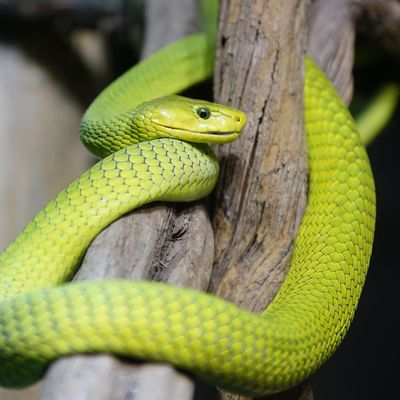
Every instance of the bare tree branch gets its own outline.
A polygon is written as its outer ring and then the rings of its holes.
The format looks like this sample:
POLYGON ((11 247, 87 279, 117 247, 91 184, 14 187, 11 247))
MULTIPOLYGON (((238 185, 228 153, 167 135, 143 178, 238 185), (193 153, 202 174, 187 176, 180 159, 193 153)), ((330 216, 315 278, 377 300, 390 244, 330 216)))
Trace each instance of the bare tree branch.
POLYGON ((316 0, 312 4, 308 21, 308 44, 307 49, 308 53, 319 66, 326 73, 333 83, 345 102, 349 104, 353 94, 353 81, 352 72, 354 61, 354 52, 355 30, 352 16, 349 7, 348 0, 316 0))
MULTIPOLYGON (((216 208, 213 220, 215 230, 216 258, 211 285, 212 291, 242 307, 257 311, 263 310, 275 295, 288 269, 293 242, 306 202, 307 174, 303 114, 303 55, 305 47, 305 21, 308 2, 287 0, 257 1, 233 1, 222 1, 215 88, 217 100, 238 107, 248 114, 248 124, 240 140, 217 149, 222 162, 220 181, 216 194, 216 208)), ((226 395, 231 399, 243 399, 239 396, 226 395)))

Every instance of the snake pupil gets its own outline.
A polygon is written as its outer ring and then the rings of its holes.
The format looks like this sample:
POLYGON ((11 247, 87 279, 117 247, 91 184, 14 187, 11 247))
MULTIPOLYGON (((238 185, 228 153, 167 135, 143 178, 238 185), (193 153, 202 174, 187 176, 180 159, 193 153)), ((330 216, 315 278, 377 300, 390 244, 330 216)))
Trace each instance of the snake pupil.
POLYGON ((197 109, 197 113, 200 118, 204 119, 208 119, 211 115, 211 113, 209 109, 204 107, 200 107, 202 108, 197 109))

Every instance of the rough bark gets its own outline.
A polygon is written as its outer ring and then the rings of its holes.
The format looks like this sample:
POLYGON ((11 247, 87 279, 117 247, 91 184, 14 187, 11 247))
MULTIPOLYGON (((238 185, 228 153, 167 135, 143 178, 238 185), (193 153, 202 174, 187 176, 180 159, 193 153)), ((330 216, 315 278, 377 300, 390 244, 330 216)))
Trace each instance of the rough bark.
POLYGON ((315 0, 311 6, 308 21, 308 38, 307 49, 308 53, 319 66, 328 76, 334 84, 344 101, 349 104, 353 94, 353 80, 352 73, 354 58, 355 28, 349 6, 348 0, 315 0))
MULTIPOLYGON (((305 48, 305 25, 308 2, 291 0, 247 1, 222 1, 218 45, 215 88, 216 100, 238 107, 248 114, 247 126, 240 140, 217 149, 222 165, 219 184, 215 197, 216 208, 214 218, 216 256, 211 285, 211 291, 245 308, 255 311, 262 311, 275 295, 288 269, 293 242, 306 202, 307 172, 303 115, 303 55, 305 48)), ((227 395, 231 400, 244 397, 227 395)))
MULTIPOLYGON (((247 127, 240 141, 219 149, 222 166, 219 185, 216 194, 216 207, 213 220, 215 235, 216 256, 211 285, 211 290, 243 307, 256 311, 264 310, 277 291, 287 271, 296 232, 305 206, 306 178, 306 160, 302 114, 302 57, 305 46, 304 26, 309 25, 308 51, 331 78, 345 101, 349 103, 352 93, 352 77, 354 30, 347 2, 343 0, 320 0, 313 3, 307 19, 307 5, 303 2, 286 1, 252 2, 231 1, 222 3, 215 87, 217 100, 236 106, 247 112, 249 119, 247 127)), ((311 386, 306 383, 294 389, 272 397, 274 399, 313 399, 311 386)), ((224 395, 228 399, 245 399, 239 395, 224 395)))
POLYGON ((159 0, 153 0, 146 2, 145 6, 146 22, 146 31, 144 37, 144 41, 142 49, 142 58, 146 57, 161 47, 186 35, 199 31, 198 9, 194 6, 196 1, 190 0, 171 1, 159 0))
MULTIPOLYGON (((167 282, 179 286, 186 286, 204 290, 208 284, 212 262, 213 244, 211 227, 203 207, 199 204, 170 208, 163 205, 142 208, 114 223, 94 240, 75 279, 80 280, 88 280, 112 278, 141 279, 150 279, 167 282)), ((100 357, 78 355, 61 359, 52 364, 45 378, 42 399, 82 399, 95 398, 101 400, 120 398, 130 398, 132 393, 136 393, 135 399, 192 399, 194 388, 189 376, 168 366, 134 363, 106 355, 100 357), (151 387, 153 392, 149 394, 151 387)))
MULTIPOLYGON (((213 258, 213 237, 210 223, 204 207, 200 204, 170 206, 162 205, 143 208, 117 221, 97 237, 88 250, 84 261, 75 279, 101 279, 113 277, 132 279, 152 279, 166 282, 179 286, 187 286, 204 291, 208 286, 213 258)), ((133 393, 136 399, 166 399, 187 400, 192 398, 195 388, 191 377, 169 366, 151 364, 147 365, 120 360, 116 357, 106 355, 98 356, 86 356, 78 355, 58 360, 52 364, 46 376, 41 400, 82 399, 95 398, 101 400, 120 398, 132 398, 133 393)), ((186 0, 175 0, 174 8, 180 8, 187 12, 178 14, 180 19, 176 20, 176 15, 169 13, 157 21, 157 30, 165 33, 156 35, 146 32, 147 46, 154 50, 169 41, 176 40, 179 35, 174 31, 169 35, 171 25, 181 25, 192 28, 194 2, 186 0), (151 37, 162 42, 149 43, 151 37), (183 23, 182 18, 187 18, 188 24, 183 23)), ((155 26, 153 12, 157 12, 162 4, 156 0, 146 2, 148 23, 146 25, 150 31, 155 26)), ((182 29, 180 35, 185 33, 182 29)))
POLYGON ((332 81, 346 104, 350 103, 353 92, 353 81, 352 72, 354 61, 354 46, 356 31, 372 40, 398 60, 400 59, 400 2, 391 0, 315 0, 312 4, 309 15, 308 32, 308 53, 326 73, 332 81))

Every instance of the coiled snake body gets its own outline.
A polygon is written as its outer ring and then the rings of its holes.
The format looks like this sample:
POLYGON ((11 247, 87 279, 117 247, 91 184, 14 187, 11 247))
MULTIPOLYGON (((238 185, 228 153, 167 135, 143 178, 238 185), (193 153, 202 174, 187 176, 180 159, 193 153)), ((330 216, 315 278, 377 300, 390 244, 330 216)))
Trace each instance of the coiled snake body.
POLYGON ((309 202, 297 236, 290 271, 277 296, 265 312, 260 315, 248 312, 211 295, 151 282, 111 281, 58 285, 72 275, 88 244, 99 231, 127 211, 154 200, 188 201, 203 197, 213 189, 218 171, 218 165, 211 152, 201 141, 222 142, 236 139, 245 122, 244 114, 227 107, 173 96, 138 105, 157 97, 169 95, 209 75, 213 63, 206 58, 206 43, 202 35, 195 35, 169 46, 129 72, 108 88, 88 110, 82 122, 82 138, 89 149, 106 158, 90 169, 55 198, 25 229, 0 257, 0 384, 6 386, 24 386, 40 378, 46 365, 56 357, 79 352, 109 352, 146 360, 162 360, 192 371, 230 390, 257 395, 283 390, 296 384, 312 374, 336 348, 345 334, 355 311, 368 267, 372 244, 375 213, 374 185, 367 156, 352 119, 329 82, 310 60, 306 60, 305 100, 310 172, 309 202), (167 83, 158 81, 161 65, 166 67, 167 83))

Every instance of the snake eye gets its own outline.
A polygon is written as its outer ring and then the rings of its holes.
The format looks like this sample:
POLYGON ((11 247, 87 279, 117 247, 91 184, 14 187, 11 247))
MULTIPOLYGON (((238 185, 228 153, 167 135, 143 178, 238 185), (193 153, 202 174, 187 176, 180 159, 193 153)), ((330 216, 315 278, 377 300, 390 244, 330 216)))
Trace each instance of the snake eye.
POLYGON ((204 107, 201 107, 197 109, 197 113, 200 118, 204 119, 208 119, 211 115, 211 113, 209 109, 204 107))

